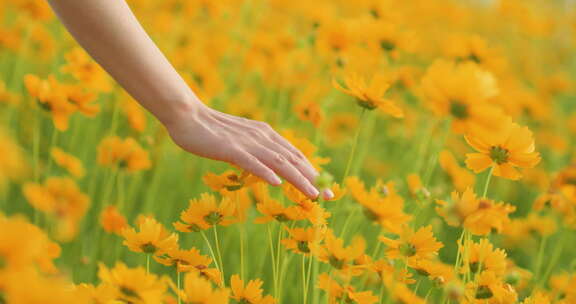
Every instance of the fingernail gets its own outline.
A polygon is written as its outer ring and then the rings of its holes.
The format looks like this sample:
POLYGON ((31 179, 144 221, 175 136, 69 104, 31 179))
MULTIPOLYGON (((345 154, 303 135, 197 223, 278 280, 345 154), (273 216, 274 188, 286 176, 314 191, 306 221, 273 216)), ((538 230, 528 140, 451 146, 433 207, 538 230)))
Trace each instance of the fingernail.
POLYGON ((308 186, 307 189, 307 191, 309 195, 310 196, 314 198, 318 197, 319 193, 319 192, 316 188, 312 186, 308 186))
POLYGON ((324 199, 329 200, 333 198, 334 198, 334 194, 332 190, 330 189, 326 189, 322 192, 324 192, 324 199))
POLYGON ((272 184, 278 186, 276 185, 280 185, 282 184, 282 180, 276 175, 273 175, 272 180, 272 184))

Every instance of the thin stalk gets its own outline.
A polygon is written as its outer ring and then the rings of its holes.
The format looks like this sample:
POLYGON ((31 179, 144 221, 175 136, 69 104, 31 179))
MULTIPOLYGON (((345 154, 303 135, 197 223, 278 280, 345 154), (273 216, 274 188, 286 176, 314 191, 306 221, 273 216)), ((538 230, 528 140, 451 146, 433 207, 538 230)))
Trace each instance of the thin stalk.
POLYGON ((271 224, 267 224, 268 239, 271 253, 272 264, 273 278, 274 292, 275 298, 278 298, 278 272, 276 268, 275 252, 273 243, 271 230, 270 227, 271 224))
POLYGON ((200 233, 208 247, 210 253, 217 269, 219 271, 221 271, 220 268, 219 264, 213 249, 210 242, 207 237, 204 231, 200 231, 200 233))
POLYGON ((213 228, 214 235, 215 241, 216 251, 217 253, 220 266, 220 269, 224 286, 225 286, 225 278, 223 262, 221 253, 217 229, 217 225, 214 225, 213 228))
POLYGON ((482 197, 485 198, 486 198, 492 175, 493 175, 494 166, 492 166, 489 171, 485 183, 482 197))
POLYGON ((342 178, 342 183, 344 182, 350 171, 354 156, 355 152, 358 142, 363 122, 363 117, 367 109, 363 108, 362 109, 359 116, 359 123, 357 128, 356 131, 351 149, 344 174, 342 178))

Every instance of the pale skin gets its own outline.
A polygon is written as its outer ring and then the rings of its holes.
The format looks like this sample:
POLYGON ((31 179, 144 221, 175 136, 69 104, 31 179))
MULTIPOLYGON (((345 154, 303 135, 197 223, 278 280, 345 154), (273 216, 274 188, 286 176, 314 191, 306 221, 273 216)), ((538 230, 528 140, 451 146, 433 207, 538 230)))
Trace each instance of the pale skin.
MULTIPOLYGON (((264 122, 251 120, 219 112, 204 105, 181 77, 144 30, 125 1, 121 0, 49 0, 50 4, 64 25, 82 47, 136 100, 156 117, 166 128, 175 143, 188 152, 203 157, 233 164, 259 177, 274 186, 280 185, 282 181, 278 176, 283 177, 310 198, 317 198, 320 192, 314 184, 318 173, 302 153, 264 122)), ((324 198, 329 199, 334 195, 329 189, 322 190, 324 198)))

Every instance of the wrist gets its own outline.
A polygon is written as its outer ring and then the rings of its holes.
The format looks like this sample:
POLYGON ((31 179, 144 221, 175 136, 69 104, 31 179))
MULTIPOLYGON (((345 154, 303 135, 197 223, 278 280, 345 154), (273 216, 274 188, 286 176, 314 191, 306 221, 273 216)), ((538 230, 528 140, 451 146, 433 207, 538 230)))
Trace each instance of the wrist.
POLYGON ((172 98, 160 103, 163 105, 160 110, 153 114, 167 129, 169 129, 176 125, 181 124, 182 121, 191 119, 191 118, 196 116, 207 108, 191 91, 190 94, 186 94, 183 96, 172 98))

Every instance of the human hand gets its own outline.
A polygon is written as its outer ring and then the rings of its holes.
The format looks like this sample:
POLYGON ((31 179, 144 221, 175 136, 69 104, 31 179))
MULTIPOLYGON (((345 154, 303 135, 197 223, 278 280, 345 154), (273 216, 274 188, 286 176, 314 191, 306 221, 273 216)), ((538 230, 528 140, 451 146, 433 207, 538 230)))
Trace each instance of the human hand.
MULTIPOLYGON (((313 199, 319 196, 319 191, 314 185, 318 173, 303 154, 289 142, 270 127, 267 123, 243 118, 216 111, 198 102, 190 109, 179 113, 176 118, 164 123, 170 135, 175 143, 185 150, 193 154, 210 159, 227 162, 237 166, 261 178, 270 184, 276 186, 282 183, 278 175, 284 178, 307 196, 313 199)), ((333 197, 332 191, 328 189, 323 191, 324 198, 329 199, 333 197)))

